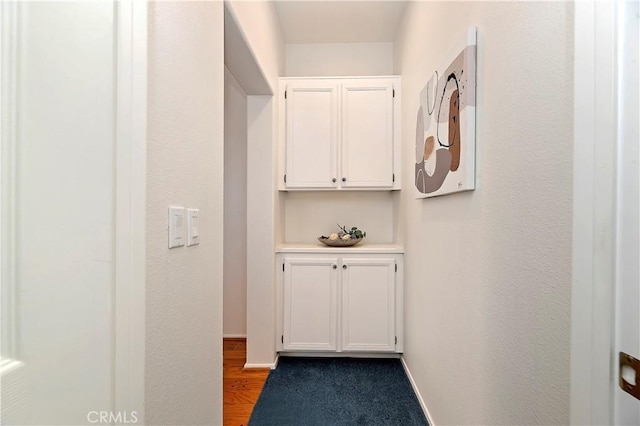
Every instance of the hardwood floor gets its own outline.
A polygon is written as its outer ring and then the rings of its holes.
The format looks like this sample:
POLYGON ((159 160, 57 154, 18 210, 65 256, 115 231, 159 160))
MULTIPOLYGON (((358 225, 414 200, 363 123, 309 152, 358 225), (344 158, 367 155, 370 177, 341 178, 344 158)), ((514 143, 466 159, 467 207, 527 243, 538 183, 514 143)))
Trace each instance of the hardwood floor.
POLYGON ((266 369, 251 369, 247 370, 243 369, 246 358, 246 339, 223 339, 223 421, 225 426, 246 426, 254 406, 259 396, 270 370, 266 369))

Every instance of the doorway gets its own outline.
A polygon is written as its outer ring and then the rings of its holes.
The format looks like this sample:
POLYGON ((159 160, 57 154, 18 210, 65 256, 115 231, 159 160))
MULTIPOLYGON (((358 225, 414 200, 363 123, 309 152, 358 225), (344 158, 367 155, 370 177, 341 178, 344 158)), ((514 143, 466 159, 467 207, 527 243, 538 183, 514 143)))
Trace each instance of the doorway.
MULTIPOLYGON (((638 41, 640 34, 637 2, 618 1, 606 2, 588 1, 575 3, 574 144, 574 182, 571 388, 571 424, 640 424, 640 402, 623 391, 619 385, 619 351, 629 351, 636 357, 640 356, 640 321, 638 310, 640 289, 638 265, 640 241, 638 236, 640 203, 638 116, 638 41)), ((638 382, 638 373, 628 372, 628 380, 638 382)))
POLYGON ((260 340, 273 338, 255 328, 255 313, 264 307, 265 295, 273 294, 264 265, 273 273, 274 261, 270 261, 269 253, 273 256, 273 243, 268 241, 269 235, 273 233, 273 221, 269 222, 273 215, 273 205, 267 201, 274 196, 269 189, 273 175, 273 125, 271 105, 273 99, 271 87, 266 80, 229 6, 225 2, 225 85, 224 108, 224 219, 223 345, 225 360, 223 370, 224 387, 223 416, 225 424, 244 423, 248 420, 268 371, 249 370, 245 368, 268 367, 249 363, 250 351, 256 352, 266 345, 260 340))

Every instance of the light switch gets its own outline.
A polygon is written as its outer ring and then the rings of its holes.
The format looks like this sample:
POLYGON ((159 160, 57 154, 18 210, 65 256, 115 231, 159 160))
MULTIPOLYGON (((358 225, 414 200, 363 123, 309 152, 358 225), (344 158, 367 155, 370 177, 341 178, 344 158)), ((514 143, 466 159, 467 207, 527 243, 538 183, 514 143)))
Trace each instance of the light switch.
POLYGON ((199 209, 187 209, 187 246, 191 246, 199 244, 199 235, 198 231, 199 219, 199 209))
POLYGON ((178 207, 170 206, 168 213, 168 236, 169 240, 168 247, 171 248, 179 247, 185 245, 185 221, 184 214, 185 212, 184 207, 178 207))

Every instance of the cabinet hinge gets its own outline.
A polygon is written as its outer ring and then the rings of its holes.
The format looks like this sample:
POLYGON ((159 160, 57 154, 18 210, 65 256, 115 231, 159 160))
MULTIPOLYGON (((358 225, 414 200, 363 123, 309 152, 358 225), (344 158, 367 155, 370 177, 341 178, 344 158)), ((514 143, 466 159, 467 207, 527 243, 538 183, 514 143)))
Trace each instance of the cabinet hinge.
POLYGON ((284 343, 283 335, 281 335, 281 343, 284 343))
POLYGON ((285 271, 285 266, 283 262, 282 266, 282 270, 285 271))
POLYGON ((287 181, 287 178, 285 173, 284 175, 284 183, 288 182, 287 181))
MULTIPOLYGON (((395 264, 395 272, 399 271, 398 270, 398 266, 399 265, 395 264)), ((284 268, 284 265, 283 266, 284 268)))
POLYGON ((392 89, 392 97, 395 98, 395 89, 392 89))

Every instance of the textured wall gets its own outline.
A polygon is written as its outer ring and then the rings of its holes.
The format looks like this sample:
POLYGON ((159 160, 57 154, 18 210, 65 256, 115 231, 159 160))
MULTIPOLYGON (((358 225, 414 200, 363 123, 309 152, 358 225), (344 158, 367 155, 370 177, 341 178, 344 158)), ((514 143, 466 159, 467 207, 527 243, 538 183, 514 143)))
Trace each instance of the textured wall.
POLYGON ((396 72, 403 75, 403 150, 404 168, 400 212, 401 233, 405 238, 405 358, 435 423, 439 424, 567 424, 569 420, 570 291, 571 283, 573 7, 569 2, 504 2, 417 2, 409 4, 396 45, 396 72), (477 125, 477 187, 476 191, 425 200, 414 200, 413 183, 415 116, 419 103, 419 94, 430 75, 452 51, 451 37, 464 39, 468 25, 478 26, 477 125))
POLYGON ((286 76, 325 76, 392 75, 394 66, 393 43, 317 43, 313 44, 288 44, 286 48, 286 76))
POLYGON ((229 70, 225 68, 224 118, 225 123, 224 132, 224 236, 224 297, 223 308, 224 312, 223 327, 224 336, 236 335, 246 335, 246 318, 247 290, 246 286, 247 266, 247 95, 229 70))
POLYGON ((149 7, 148 87, 147 241, 146 332, 146 424, 195 424, 210 425, 222 423, 222 353, 223 199, 223 99, 224 77, 223 52, 223 2, 150 2, 149 7), (167 249, 167 208, 170 204, 200 209, 200 246, 167 249))

